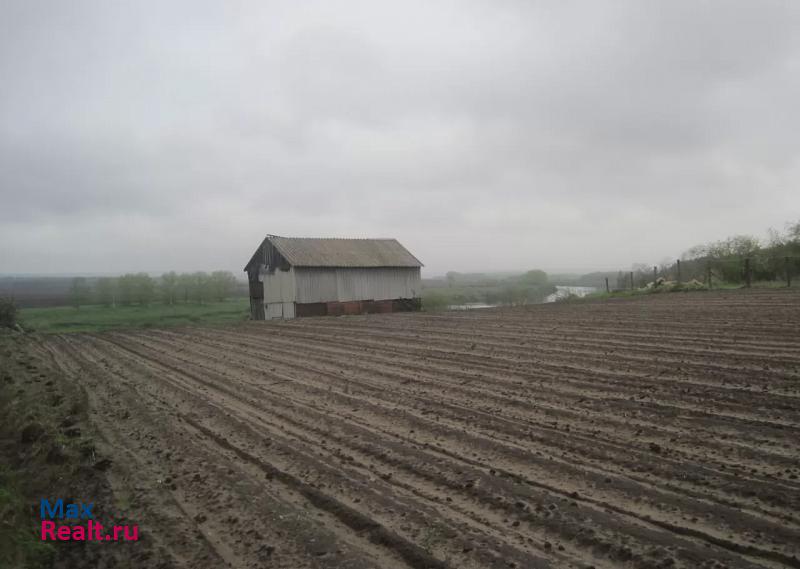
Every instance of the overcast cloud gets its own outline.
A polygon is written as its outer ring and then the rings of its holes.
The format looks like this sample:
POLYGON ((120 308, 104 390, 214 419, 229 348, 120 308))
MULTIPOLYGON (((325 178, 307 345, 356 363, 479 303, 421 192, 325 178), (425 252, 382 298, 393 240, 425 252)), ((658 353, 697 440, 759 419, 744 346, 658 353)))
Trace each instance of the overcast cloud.
POLYGON ((0 272, 54 273, 229 269, 239 271, 264 235, 396 237, 425 263, 427 276, 455 270, 614 268, 676 256, 691 245, 740 233, 762 234, 800 216, 800 1, 657 1, 318 2, 46 2, 6 0, 0 12, 0 272))

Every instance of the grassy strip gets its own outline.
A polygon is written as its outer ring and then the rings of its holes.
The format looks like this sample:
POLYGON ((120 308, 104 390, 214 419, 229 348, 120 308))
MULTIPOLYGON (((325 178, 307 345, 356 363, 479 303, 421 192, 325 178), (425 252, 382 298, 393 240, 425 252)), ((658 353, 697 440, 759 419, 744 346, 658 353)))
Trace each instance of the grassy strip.
POLYGON ((52 477, 64 475, 61 465, 48 464, 47 455, 63 457, 59 428, 51 405, 61 394, 45 391, 44 386, 49 379, 32 363, 21 348, 20 337, 0 333, 0 567, 37 569, 51 566, 56 555, 53 545, 42 541, 37 534, 37 518, 33 511, 33 504, 42 494, 41 489, 47 486, 52 477))
MULTIPOLYGON (((588 299, 626 298, 631 297, 655 294, 683 292, 705 292, 710 290, 737 290, 746 288, 740 284, 720 283, 714 285, 709 289, 705 286, 694 286, 683 284, 675 284, 662 286, 654 288, 643 288, 619 290, 615 290, 610 292, 600 291, 587 295, 581 298, 571 296, 561 300, 561 303, 565 301, 570 302, 588 299)), ((752 283, 752 288, 786 288, 786 284, 773 281, 760 281, 752 283)))
POLYGON ((80 387, 66 378, 41 348, 34 335, 0 332, 0 569, 35 569, 93 567, 139 567, 151 566, 140 562, 153 552, 147 542, 114 543, 78 541, 44 542, 41 538, 40 499, 62 499, 69 502, 95 503, 95 514, 102 516, 102 524, 109 526, 127 520, 127 512, 120 509, 107 476, 113 460, 108 456, 102 456, 96 447, 98 440, 88 417, 88 396, 80 387))
POLYGON ((249 315, 249 298, 238 298, 220 302, 201 304, 190 303, 173 305, 157 304, 146 306, 125 306, 111 307, 95 305, 83 306, 78 309, 70 307, 32 308, 20 310, 19 316, 21 324, 25 329, 46 333, 95 332, 109 329, 176 326, 198 324, 219 324, 246 320, 249 315))
POLYGON ((55 550, 52 544, 41 541, 37 535, 37 527, 32 518, 30 499, 26 495, 25 487, 18 473, 3 464, 0 468, 0 535, 0 566, 10 568, 23 568, 37 569, 51 567, 55 557, 55 550))

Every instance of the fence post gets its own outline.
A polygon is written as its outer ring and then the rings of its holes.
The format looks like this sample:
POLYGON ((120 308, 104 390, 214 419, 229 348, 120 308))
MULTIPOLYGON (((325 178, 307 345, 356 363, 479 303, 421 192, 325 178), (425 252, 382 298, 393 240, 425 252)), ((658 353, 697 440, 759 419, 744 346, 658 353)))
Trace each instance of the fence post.
POLYGON ((750 262, 750 258, 745 258, 745 279, 746 287, 749 288, 751 287, 751 277, 750 262))
POLYGON ((707 279, 707 286, 710 291, 712 287, 712 274, 711 269, 710 262, 707 261, 706 265, 707 279))
POLYGON ((610 293, 609 282, 608 277, 605 277, 606 292, 609 293, 610 293))
POLYGON ((631 291, 635 290, 634 289, 634 280, 633 271, 631 271, 630 274, 630 283, 631 291))
POLYGON ((785 258, 785 268, 787 284, 787 288, 791 287, 791 276, 790 259, 787 255, 785 258))
POLYGON ((677 282, 680 283, 681 283, 681 268, 680 259, 678 259, 677 262, 677 282))
POLYGON ((657 266, 654 266, 653 269, 653 276, 654 278, 653 283, 654 288, 656 286, 657 274, 657 266))

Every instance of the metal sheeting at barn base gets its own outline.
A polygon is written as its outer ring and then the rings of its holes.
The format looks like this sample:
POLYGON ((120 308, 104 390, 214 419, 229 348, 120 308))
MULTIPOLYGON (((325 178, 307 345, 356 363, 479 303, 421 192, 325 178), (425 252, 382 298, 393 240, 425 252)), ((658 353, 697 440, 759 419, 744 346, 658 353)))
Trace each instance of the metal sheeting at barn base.
POLYGON ((398 299, 374 301, 369 300, 363 301, 338 302, 299 303, 295 304, 295 316, 333 316, 382 313, 416 311, 421 309, 421 298, 413 299, 398 299))
POLYGON ((295 317, 295 303, 291 302, 275 302, 271 303, 268 303, 264 306, 266 307, 265 314, 266 319, 286 319, 295 317))

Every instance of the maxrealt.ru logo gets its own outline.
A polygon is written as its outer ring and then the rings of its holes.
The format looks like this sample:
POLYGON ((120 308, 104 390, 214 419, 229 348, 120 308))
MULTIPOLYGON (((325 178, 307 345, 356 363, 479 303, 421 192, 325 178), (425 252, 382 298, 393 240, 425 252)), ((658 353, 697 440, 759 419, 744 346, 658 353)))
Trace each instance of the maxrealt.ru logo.
POLYGON ((117 541, 121 540, 138 541, 138 525, 110 526, 107 532, 105 527, 94 519, 94 503, 66 503, 60 498, 51 503, 47 498, 40 501, 41 532, 41 539, 45 541, 51 540, 56 541, 117 541), (78 522, 71 525, 71 521, 78 522))

